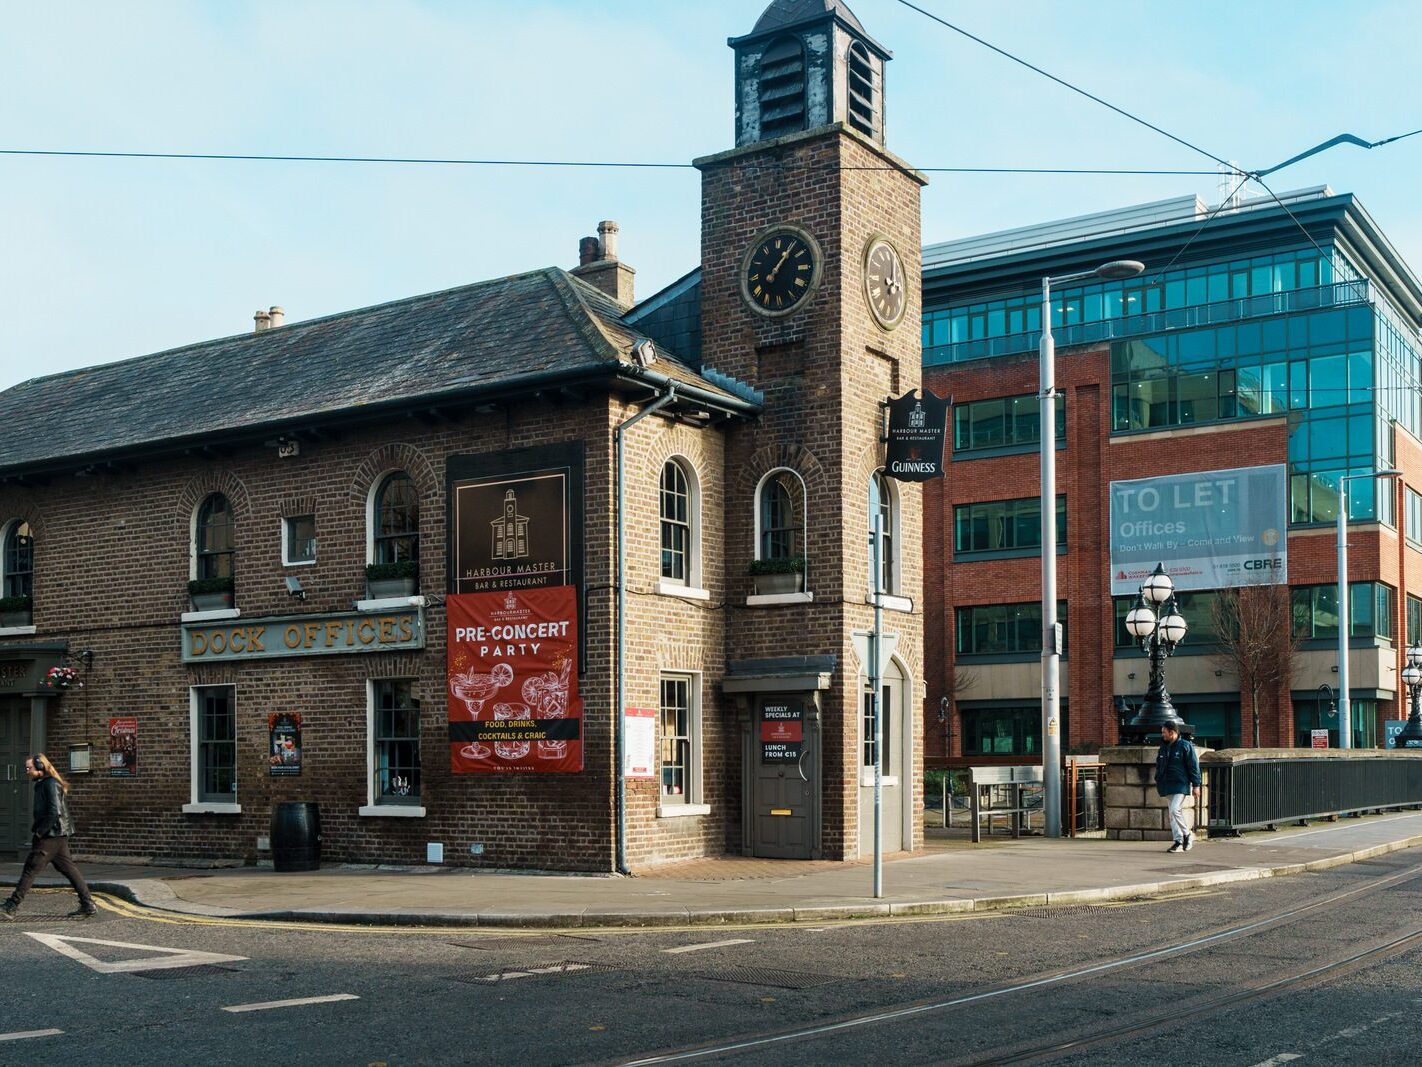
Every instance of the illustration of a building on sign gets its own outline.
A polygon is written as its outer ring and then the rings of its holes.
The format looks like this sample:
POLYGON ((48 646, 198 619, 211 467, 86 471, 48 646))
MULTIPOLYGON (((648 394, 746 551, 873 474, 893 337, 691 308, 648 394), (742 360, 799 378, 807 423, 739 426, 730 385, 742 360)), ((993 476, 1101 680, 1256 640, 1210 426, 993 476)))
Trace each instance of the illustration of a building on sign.
POLYGON ((509 560, 524 558, 530 555, 528 531, 529 519, 519 514, 516 495, 512 488, 505 493, 502 515, 491 522, 492 532, 492 559, 509 560))
POLYGON ((926 428, 926 413, 920 399, 909 413, 909 425, 911 429, 921 430, 926 428))

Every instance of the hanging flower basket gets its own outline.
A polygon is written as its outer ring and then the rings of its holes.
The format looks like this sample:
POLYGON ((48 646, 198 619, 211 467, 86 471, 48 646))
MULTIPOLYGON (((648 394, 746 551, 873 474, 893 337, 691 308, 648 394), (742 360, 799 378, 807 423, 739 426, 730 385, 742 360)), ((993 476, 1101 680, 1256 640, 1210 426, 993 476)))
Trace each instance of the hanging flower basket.
POLYGON ((50 688, 63 691, 72 688, 82 687, 77 671, 74 667, 60 666, 50 668, 45 679, 45 684, 50 688))

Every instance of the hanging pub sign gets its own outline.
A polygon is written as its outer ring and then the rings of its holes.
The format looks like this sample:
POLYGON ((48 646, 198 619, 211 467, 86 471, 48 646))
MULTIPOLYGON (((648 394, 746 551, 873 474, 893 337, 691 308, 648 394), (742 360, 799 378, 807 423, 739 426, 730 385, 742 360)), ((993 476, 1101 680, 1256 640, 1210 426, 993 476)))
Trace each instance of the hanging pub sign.
POLYGON ((939 398, 926 388, 920 398, 913 389, 902 397, 888 400, 886 405, 889 413, 885 473, 895 480, 921 482, 940 477, 943 473, 947 412, 952 403, 951 398, 939 398))
POLYGON ((300 775, 302 764, 302 739, 301 730, 302 718, 299 713, 277 713, 268 715, 269 731, 269 772, 271 777, 300 775))
POLYGON ((108 769, 110 777, 136 777, 137 747, 137 719, 133 717, 109 718, 109 754, 108 769))
POLYGON ((561 585, 502 592, 452 594, 447 597, 448 633, 447 689, 451 769, 454 774, 572 773, 583 771, 582 704, 578 690, 578 600, 576 586, 561 585))

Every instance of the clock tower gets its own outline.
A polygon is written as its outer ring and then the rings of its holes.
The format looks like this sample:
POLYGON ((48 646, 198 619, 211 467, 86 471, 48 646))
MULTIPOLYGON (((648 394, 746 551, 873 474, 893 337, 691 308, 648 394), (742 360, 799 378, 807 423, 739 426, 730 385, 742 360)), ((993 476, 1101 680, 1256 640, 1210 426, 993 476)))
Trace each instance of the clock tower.
POLYGON ((735 54, 736 148, 696 161, 702 173, 702 309, 704 367, 750 383, 765 395, 759 422, 729 430, 725 480, 729 616, 725 694, 740 711, 740 761, 742 814, 740 849, 750 855, 853 859, 871 851, 875 755, 883 756, 883 840, 886 853, 916 847, 921 793, 922 611, 921 498, 918 486, 885 478, 882 402, 920 386, 920 191, 927 180, 885 147, 885 68, 891 54, 871 38, 843 0, 774 0, 749 34, 729 41, 735 54), (865 636, 874 626, 876 598, 885 634, 881 691, 885 729, 876 737, 865 636), (873 517, 885 520, 878 580, 870 571, 873 517))

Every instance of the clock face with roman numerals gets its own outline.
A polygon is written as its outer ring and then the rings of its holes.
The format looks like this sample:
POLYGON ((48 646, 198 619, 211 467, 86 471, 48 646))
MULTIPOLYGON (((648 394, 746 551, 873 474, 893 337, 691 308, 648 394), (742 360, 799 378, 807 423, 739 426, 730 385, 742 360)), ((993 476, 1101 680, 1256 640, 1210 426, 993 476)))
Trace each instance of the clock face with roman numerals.
POLYGON ((871 312, 880 326, 891 331, 902 321, 907 307, 906 278, 902 260, 896 248, 886 239, 878 237, 870 241, 865 253, 865 290, 871 312))
POLYGON ((821 261, 819 246, 810 235, 797 227, 779 226, 759 236, 748 250, 742 265, 741 282, 743 295, 752 308, 764 315, 773 316, 787 315, 799 309, 813 292, 819 280, 821 261))

